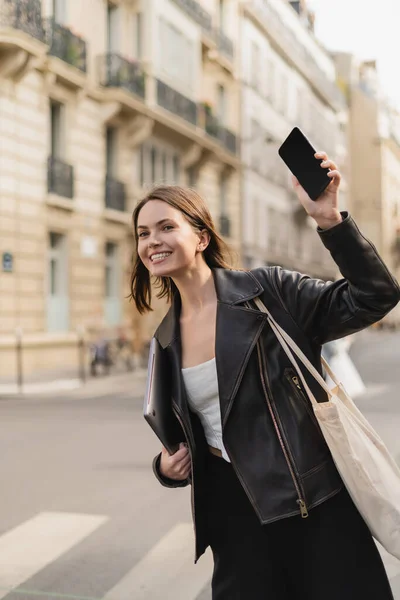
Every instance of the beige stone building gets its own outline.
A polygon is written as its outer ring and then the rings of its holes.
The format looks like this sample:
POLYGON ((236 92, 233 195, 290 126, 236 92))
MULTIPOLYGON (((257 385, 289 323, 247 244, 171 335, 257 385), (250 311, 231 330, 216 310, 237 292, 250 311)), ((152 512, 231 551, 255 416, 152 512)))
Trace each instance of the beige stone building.
MULTIPOLYGON (((347 96, 349 107, 348 142, 350 153, 350 198, 349 209, 363 232, 375 245, 389 268, 398 279, 400 274, 400 117, 383 98, 379 85, 375 62, 360 63, 351 54, 341 54, 336 55, 336 61, 341 80, 341 84, 347 96)), ((384 321, 389 324, 400 325, 400 308, 396 307, 384 321)))
POLYGON ((0 0, 0 253, 3 263, 0 272, 0 379, 15 377, 16 332, 22 334, 24 371, 29 374, 77 367, 77 332, 102 325, 110 332, 121 325, 132 335, 137 352, 143 339, 148 338, 165 307, 160 304, 154 316, 140 319, 126 299, 132 250, 131 213, 136 201, 154 182, 193 184, 207 197, 212 213, 223 233, 240 250, 239 127, 239 88, 237 74, 238 4, 229 0, 86 0, 80 3, 73 0, 0 0))
POLYGON ((278 155, 278 148, 294 126, 299 126, 317 150, 324 150, 337 161, 344 176, 341 192, 342 209, 347 205, 347 153, 345 131, 347 108, 344 97, 336 85, 336 69, 332 58, 313 35, 313 17, 307 8, 307 3, 282 0, 249 0, 243 3, 241 58, 241 68, 243 76, 242 102, 243 218, 243 257, 246 267, 271 264, 297 270, 325 279, 336 278, 337 268, 315 232, 315 224, 306 214, 293 190, 289 171, 278 155))

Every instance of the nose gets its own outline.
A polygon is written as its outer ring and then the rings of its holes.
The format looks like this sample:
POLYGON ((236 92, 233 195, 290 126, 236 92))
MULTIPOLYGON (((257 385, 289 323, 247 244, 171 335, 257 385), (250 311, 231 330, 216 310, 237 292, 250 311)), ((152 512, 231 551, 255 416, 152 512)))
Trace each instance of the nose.
POLYGON ((149 237, 148 244, 149 248, 159 247, 160 243, 156 238, 149 237))

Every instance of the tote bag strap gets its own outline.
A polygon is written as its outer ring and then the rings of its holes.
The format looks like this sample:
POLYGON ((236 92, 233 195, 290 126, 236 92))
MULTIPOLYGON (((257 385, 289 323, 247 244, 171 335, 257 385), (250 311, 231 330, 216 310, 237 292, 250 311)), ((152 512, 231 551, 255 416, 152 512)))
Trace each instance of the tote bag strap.
MULTIPOLYGON (((309 397, 313 404, 318 404, 305 379, 293 354, 294 353, 300 361, 321 386, 327 394, 330 399, 333 395, 323 378, 298 346, 287 333, 275 320, 263 303, 258 297, 253 299, 260 311, 266 314, 271 327, 281 345, 297 372, 309 397)), ((339 382, 326 361, 322 357, 322 362, 324 367, 334 383, 339 386, 339 382)))

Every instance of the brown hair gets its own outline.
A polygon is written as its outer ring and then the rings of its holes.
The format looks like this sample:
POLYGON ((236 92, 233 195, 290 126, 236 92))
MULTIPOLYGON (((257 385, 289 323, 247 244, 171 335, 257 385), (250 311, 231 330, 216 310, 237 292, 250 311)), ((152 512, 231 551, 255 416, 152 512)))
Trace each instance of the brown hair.
MULTIPOLYGON (((228 246, 216 230, 209 210, 203 198, 194 189, 171 185, 164 185, 153 188, 137 205, 132 215, 135 247, 130 285, 130 297, 134 302, 140 315, 152 310, 151 305, 151 280, 149 272, 142 262, 138 254, 138 241, 137 224, 140 211, 150 200, 158 200, 163 201, 181 212, 193 228, 198 231, 207 230, 210 236, 210 241, 203 253, 204 259, 210 268, 219 267, 229 269, 234 268, 224 259, 231 254, 228 246)), ((156 277, 155 284, 160 291, 156 294, 158 298, 166 297, 170 303, 176 288, 170 277, 156 277)))

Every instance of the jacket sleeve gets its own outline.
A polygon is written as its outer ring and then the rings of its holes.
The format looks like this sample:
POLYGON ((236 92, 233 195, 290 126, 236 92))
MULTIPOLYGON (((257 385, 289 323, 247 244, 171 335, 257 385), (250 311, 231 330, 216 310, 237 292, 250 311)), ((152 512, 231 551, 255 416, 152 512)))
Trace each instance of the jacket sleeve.
POLYGON ((352 334, 380 320, 397 305, 400 299, 400 287, 383 262, 373 244, 362 235, 354 221, 347 213, 342 213, 343 221, 331 229, 318 231, 324 245, 329 250, 343 277, 336 282, 327 282, 276 267, 272 269, 273 281, 281 300, 293 319, 309 338, 320 344, 352 334))
POLYGON ((165 477, 161 474, 160 469, 161 453, 154 458, 153 463, 153 471, 155 475, 158 480, 164 487, 173 488, 179 488, 186 487, 190 482, 189 478, 182 480, 175 480, 165 477))

